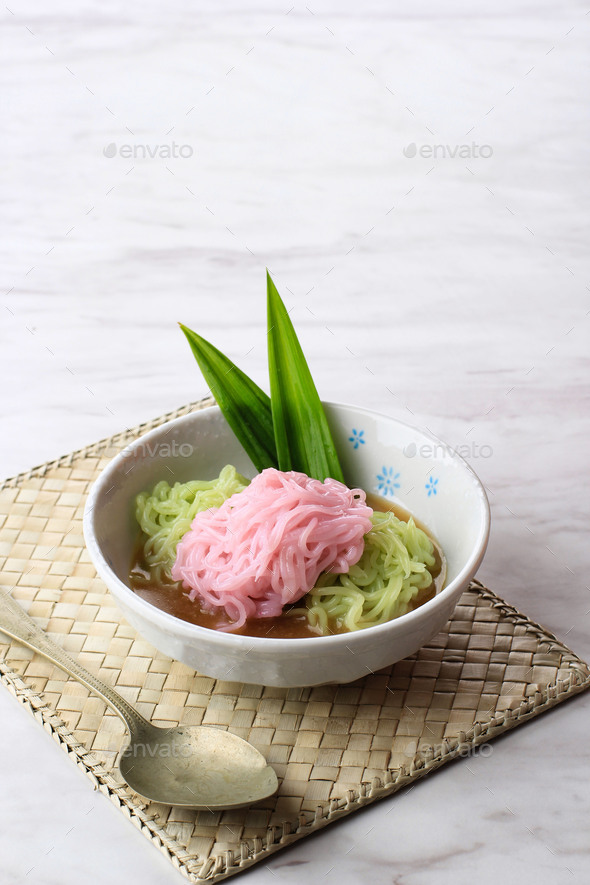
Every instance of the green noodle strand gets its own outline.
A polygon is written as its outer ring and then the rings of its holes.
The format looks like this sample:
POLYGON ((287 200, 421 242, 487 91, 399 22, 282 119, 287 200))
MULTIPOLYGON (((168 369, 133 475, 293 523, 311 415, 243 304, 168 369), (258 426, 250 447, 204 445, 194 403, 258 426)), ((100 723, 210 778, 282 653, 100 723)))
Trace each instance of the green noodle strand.
POLYGON ((289 615, 305 615, 311 627, 323 635, 343 631, 354 631, 386 622, 411 610, 420 592, 432 583, 431 569, 435 564, 434 545, 425 533, 410 518, 406 523, 390 512, 385 513, 374 511, 372 518, 373 527, 365 537, 365 549, 358 563, 350 568, 347 574, 335 575, 325 571, 305 598, 306 606, 290 609, 289 615))
POLYGON ((222 469, 218 478, 211 481, 196 480, 185 483, 176 483, 171 487, 165 480, 158 482, 151 493, 143 492, 136 496, 136 518, 146 538, 143 544, 143 558, 146 566, 150 568, 155 579, 170 578, 170 572, 176 556, 176 548, 179 541, 188 530, 196 514, 201 511, 211 508, 217 508, 229 497, 245 489, 250 482, 239 474, 232 465, 227 465, 222 469))

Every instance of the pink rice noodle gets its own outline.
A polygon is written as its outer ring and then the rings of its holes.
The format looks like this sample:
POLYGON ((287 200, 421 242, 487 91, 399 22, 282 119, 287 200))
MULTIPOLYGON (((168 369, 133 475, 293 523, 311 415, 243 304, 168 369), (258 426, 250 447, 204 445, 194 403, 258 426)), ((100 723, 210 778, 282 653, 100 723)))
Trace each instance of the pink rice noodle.
POLYGON ((270 467, 257 475, 245 490, 231 497, 219 508, 200 512, 195 516, 190 529, 178 543, 172 578, 182 582, 192 600, 199 599, 203 610, 212 611, 223 608, 233 623, 221 629, 236 630, 249 618, 265 618, 279 616, 284 605, 296 602, 312 588, 322 572, 344 573, 361 558, 364 547, 364 535, 370 530, 372 510, 366 503, 365 493, 359 489, 351 489, 331 478, 322 482, 297 472, 283 472, 270 467))

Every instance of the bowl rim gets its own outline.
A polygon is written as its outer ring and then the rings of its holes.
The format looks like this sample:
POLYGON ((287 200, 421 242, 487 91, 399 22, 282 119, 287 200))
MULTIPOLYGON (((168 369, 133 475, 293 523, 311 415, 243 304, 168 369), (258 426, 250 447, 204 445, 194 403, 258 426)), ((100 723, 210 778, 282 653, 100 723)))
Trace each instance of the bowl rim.
POLYGON ((455 578, 431 599, 411 611, 383 623, 359 630, 325 636, 286 638, 260 637, 213 630, 184 620, 161 609, 139 596, 117 576, 104 555, 95 534, 93 520, 97 499, 112 476, 129 457, 129 453, 170 426, 193 420, 204 420, 212 411, 221 412, 218 405, 214 403, 201 409, 173 418, 142 434, 122 449, 103 469, 94 482, 86 499, 83 517, 83 531, 86 547, 99 576, 116 599, 148 621, 160 620, 159 628, 170 627, 169 631, 185 640, 212 640, 235 650, 245 648, 247 654, 254 649, 272 651, 280 648, 295 651, 309 648, 310 639, 319 652, 320 647, 317 643, 328 644, 333 650, 359 640, 364 637, 393 632, 405 631, 445 606, 462 585, 473 578, 486 552, 490 529, 490 506, 483 484, 469 463, 450 446, 431 433, 406 422, 377 411, 342 402, 322 401, 323 405, 330 408, 351 410, 360 414, 392 422, 441 445, 445 458, 456 459, 467 472, 479 493, 481 527, 470 555, 455 578), (111 590, 113 583, 117 589, 111 590))

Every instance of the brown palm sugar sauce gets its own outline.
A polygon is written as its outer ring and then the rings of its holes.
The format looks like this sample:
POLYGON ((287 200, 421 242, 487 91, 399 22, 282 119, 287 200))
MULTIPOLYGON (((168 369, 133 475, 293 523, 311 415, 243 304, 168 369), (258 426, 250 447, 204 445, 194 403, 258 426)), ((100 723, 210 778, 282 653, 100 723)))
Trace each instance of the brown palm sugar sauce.
MULTIPOLYGON (((159 578, 153 575, 143 559, 143 545, 141 537, 135 548, 129 575, 131 588, 143 599, 162 610, 183 620, 210 629, 217 629, 229 626, 231 622, 223 610, 212 613, 202 610, 198 602, 189 600, 188 593, 179 582, 159 578)), ((306 616, 283 615, 272 618, 249 619, 240 629, 231 632, 243 635, 273 638, 311 638, 319 635, 309 624, 306 616)), ((439 544, 426 527, 414 518, 415 523, 428 535, 434 546, 435 564, 431 570, 432 583, 418 594, 413 605, 413 610, 433 597, 444 585, 446 573, 446 562, 439 544)), ((391 511, 401 520, 408 521, 411 514, 399 505, 373 494, 367 494, 367 504, 374 510, 385 512, 391 511)), ((302 606, 300 601, 296 606, 302 606)))

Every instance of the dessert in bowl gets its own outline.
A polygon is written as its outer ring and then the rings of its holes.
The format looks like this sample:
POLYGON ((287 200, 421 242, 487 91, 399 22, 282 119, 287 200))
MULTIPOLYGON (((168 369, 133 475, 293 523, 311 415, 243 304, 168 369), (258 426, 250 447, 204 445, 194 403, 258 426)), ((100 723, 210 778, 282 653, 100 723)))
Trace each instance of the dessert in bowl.
POLYGON ((186 326, 180 326, 218 405, 170 421, 132 443, 106 467, 90 493, 84 517, 85 539, 94 564, 132 625, 160 650, 206 674, 220 679, 278 686, 298 686, 352 681, 413 653, 442 627, 484 555, 489 529, 489 509, 482 485, 466 463, 454 452, 430 436, 390 418, 349 406, 321 402, 286 307, 267 271, 267 329, 270 396, 214 346, 186 326))
POLYGON ((157 427, 135 441, 107 465, 90 492, 84 515, 84 532, 88 550, 96 568, 128 620, 157 649, 209 676, 226 680, 285 687, 349 682, 389 665, 416 651, 443 627, 484 556, 489 532, 489 508, 483 486, 463 458, 432 436, 389 417, 353 406, 324 402, 324 410, 347 487, 377 495, 409 512, 441 547, 447 569, 443 586, 436 586, 433 596, 409 611, 382 623, 349 631, 289 638, 278 635, 255 635, 208 627, 169 613, 140 594, 130 574, 138 543, 136 497, 166 478, 171 483, 215 478, 228 463, 248 480, 258 472, 217 406, 201 409, 157 427))

